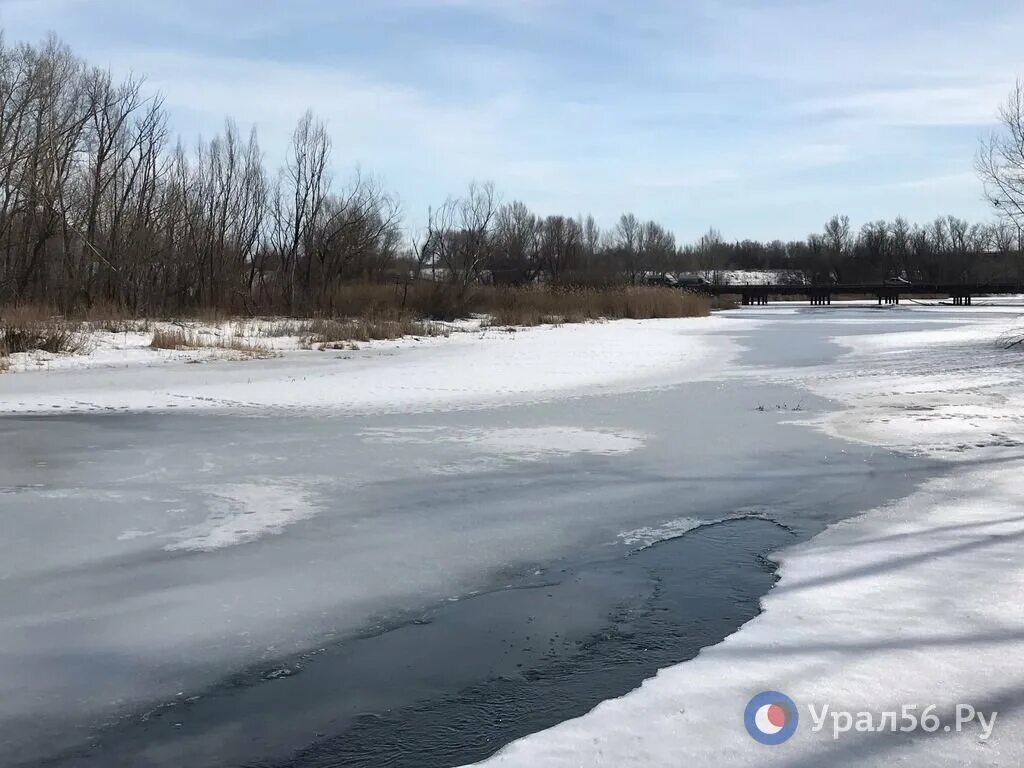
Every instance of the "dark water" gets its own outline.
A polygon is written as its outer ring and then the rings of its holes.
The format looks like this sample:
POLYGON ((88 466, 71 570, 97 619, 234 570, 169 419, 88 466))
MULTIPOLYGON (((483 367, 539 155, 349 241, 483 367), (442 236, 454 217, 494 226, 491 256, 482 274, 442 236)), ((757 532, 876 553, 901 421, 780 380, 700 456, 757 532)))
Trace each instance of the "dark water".
MULTIPOLYGON (((601 701, 627 692, 659 669, 695 656, 700 648, 718 642, 758 613, 758 598, 774 584, 774 569, 766 557, 770 551, 792 541, 792 533, 767 521, 745 520, 711 525, 676 540, 661 542, 624 560, 586 566, 559 585, 532 588, 519 603, 520 632, 490 633, 489 644, 476 650, 492 655, 505 645, 506 662, 491 670, 481 683, 412 706, 360 718, 346 732, 307 749, 279 765, 292 767, 375 766, 402 768, 449 766, 482 759, 516 738, 586 712, 601 701), (632 585, 636 592, 615 606, 601 630, 583 638, 573 638, 572 628, 550 620, 570 608, 577 581, 595 581, 611 593, 632 585), (536 627, 532 617, 545 612, 550 617, 544 626, 536 627)), ((440 613, 437 622, 459 621, 440 613)), ((515 610, 501 618, 516 618, 515 610)))
POLYGON ((90 748, 66 753, 43 765, 329 766, 427 768, 455 765, 484 758, 516 738, 586 712, 602 700, 624 694, 659 669, 695 656, 701 648, 719 641, 759 612, 759 599, 776 581, 768 553, 794 541, 794 533, 769 520, 750 518, 711 524, 628 555, 533 576, 511 587, 439 606, 405 623, 233 678, 203 693, 198 699, 160 708, 138 721, 103 733, 90 748), (296 747, 291 758, 262 760, 253 755, 280 754, 286 744, 296 747))

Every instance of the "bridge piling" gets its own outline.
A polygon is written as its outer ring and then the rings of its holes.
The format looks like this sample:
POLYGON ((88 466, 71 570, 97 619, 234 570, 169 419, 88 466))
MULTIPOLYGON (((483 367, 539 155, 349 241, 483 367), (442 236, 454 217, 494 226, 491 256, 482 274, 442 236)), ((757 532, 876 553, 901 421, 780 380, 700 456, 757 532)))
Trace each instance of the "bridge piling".
POLYGON ((1013 283, 915 283, 896 284, 893 280, 879 283, 825 283, 815 284, 799 283, 724 285, 707 286, 694 290, 714 296, 730 295, 739 297, 743 306, 768 305, 770 297, 805 297, 812 306, 831 305, 832 294, 869 297, 876 297, 878 305, 899 305, 903 296, 948 296, 950 304, 957 306, 972 306, 974 295, 1000 295, 1015 294, 1024 291, 1024 285, 1013 283))
POLYGON ((898 305, 900 302, 900 293, 893 291, 880 291, 877 293, 878 305, 880 306, 884 303, 887 305, 898 305))

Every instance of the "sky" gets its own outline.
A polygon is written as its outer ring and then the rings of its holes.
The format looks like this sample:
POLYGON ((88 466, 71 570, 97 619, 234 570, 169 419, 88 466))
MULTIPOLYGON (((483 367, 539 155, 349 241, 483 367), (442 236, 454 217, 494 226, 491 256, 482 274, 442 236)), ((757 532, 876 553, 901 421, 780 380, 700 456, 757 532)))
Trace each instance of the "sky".
POLYGON ((359 169, 399 196, 408 227, 422 226, 430 208, 463 191, 471 181, 493 181, 503 200, 522 200, 538 213, 592 214, 606 227, 625 211, 658 220, 689 242, 714 225, 728 239, 798 239, 818 230, 833 213, 846 213, 855 224, 900 215, 922 222, 948 212, 977 221, 991 216, 972 166, 979 139, 995 128, 997 109, 1023 72, 1024 2, 1002 0, 633 0, 183 0, 0 0, 0 24, 8 41, 38 41, 52 31, 95 66, 146 75, 148 88, 165 96, 173 130, 189 142, 215 134, 229 115, 244 129, 255 125, 269 165, 283 160, 290 132, 308 107, 325 122, 333 140, 333 174, 342 182, 359 169))

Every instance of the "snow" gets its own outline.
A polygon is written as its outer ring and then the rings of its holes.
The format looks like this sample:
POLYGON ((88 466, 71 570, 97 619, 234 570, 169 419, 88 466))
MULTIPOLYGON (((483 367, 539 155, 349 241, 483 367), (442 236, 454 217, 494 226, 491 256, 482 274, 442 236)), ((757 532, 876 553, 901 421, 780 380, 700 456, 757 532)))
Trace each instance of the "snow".
POLYGON ((704 270, 699 274, 709 281, 717 279, 719 283, 730 285, 741 285, 745 284, 754 285, 776 284, 804 280, 801 272, 797 270, 766 269, 767 270, 704 270))
POLYGON ((701 526, 707 525, 709 521, 691 517, 681 517, 656 526, 645 526, 620 533, 617 538, 622 543, 628 546, 639 548, 644 548, 658 542, 678 537, 701 526))
POLYGON ((1024 357, 995 343, 1007 328, 1019 324, 1020 314, 1004 310, 947 314, 954 326, 937 329, 928 323, 934 310, 915 309, 905 314, 922 327, 904 332, 860 335, 855 317, 834 340, 848 351, 836 364, 806 371, 774 370, 760 375, 803 385, 844 405, 844 409, 812 424, 833 434, 927 455, 946 464, 949 471, 904 500, 835 525, 812 540, 778 554, 780 583, 763 601, 764 612, 720 644, 702 651, 696 659, 664 670, 625 697, 602 703, 587 715, 515 742, 484 764, 492 766, 757 766, 1019 765, 1024 763, 1024 603, 1024 519, 1019 506, 1024 493, 1024 462, 1017 447, 1024 438, 1024 357), (797 703, 801 719, 794 736, 781 746, 762 746, 745 733, 742 711, 753 695, 766 690, 781 690, 797 703), (817 732, 809 707, 820 713, 825 704, 833 712, 872 713, 874 726, 882 726, 884 714, 912 704, 918 713, 933 704, 943 726, 937 733, 847 730, 835 737, 830 716, 817 732), (987 716, 999 712, 989 739, 975 720, 958 733, 953 716, 958 705, 970 705, 987 716))
MULTIPOLYGON (((213 361, 201 365, 133 363, 121 368, 80 366, 0 376, 0 413, 78 413, 114 411, 223 409, 290 412, 318 410, 351 413, 405 412, 411 409, 434 410, 545 400, 587 390, 624 391, 658 382, 666 385, 724 368, 740 349, 730 338, 707 336, 707 317, 648 321, 621 321, 514 330, 485 328, 421 340, 405 339, 364 345, 358 350, 324 351, 278 348, 278 357, 237 362, 213 361)), ((730 330, 754 327, 757 321, 732 321, 730 330)), ((78 364, 79 358, 64 358, 62 365, 78 364)))
POLYGON ((452 429, 444 427, 423 427, 390 429, 370 427, 361 434, 369 442, 388 444, 405 444, 428 445, 440 443, 467 444, 476 451, 526 461, 540 461, 550 456, 583 453, 609 456, 628 453, 643 446, 646 435, 631 431, 599 430, 568 426, 547 426, 543 427, 492 429, 452 429))
MULTIPOLYGON (((10 358, 10 371, 16 373, 101 368, 124 368, 179 363, 200 363, 229 360, 234 361, 311 351, 303 340, 303 321, 284 318, 255 318, 214 322, 188 321, 125 321, 123 330, 113 330, 85 323, 80 333, 83 343, 81 351, 73 354, 55 354, 39 350, 12 354, 10 358), (187 333, 205 346, 194 349, 155 349, 151 345, 156 331, 178 331, 187 333), (234 350, 223 346, 230 341, 237 341, 257 347, 256 353, 234 350)), ((447 323, 434 323, 439 336, 426 338, 410 337, 383 341, 361 342, 352 346, 379 349, 394 349, 440 340, 447 334, 480 330, 483 321, 478 318, 447 323)))

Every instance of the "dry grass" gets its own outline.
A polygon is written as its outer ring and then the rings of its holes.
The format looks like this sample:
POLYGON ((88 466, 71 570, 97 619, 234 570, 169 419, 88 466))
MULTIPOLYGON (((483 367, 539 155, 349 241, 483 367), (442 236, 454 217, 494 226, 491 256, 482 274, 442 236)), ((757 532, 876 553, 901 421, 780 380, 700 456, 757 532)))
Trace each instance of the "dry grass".
POLYGON ((739 307, 741 303, 741 295, 723 294, 711 298, 711 307, 715 310, 726 310, 735 309, 739 307))
POLYGON ((419 321, 408 315, 397 318, 366 317, 349 319, 314 319, 305 323, 304 333, 294 334, 300 336, 302 346, 309 348, 316 347, 323 349, 334 348, 358 342, 399 338, 406 336, 428 337, 449 335, 449 328, 439 323, 419 321))
POLYGON ((609 286, 597 287, 540 285, 527 287, 499 286, 475 286, 462 293, 449 285, 422 280, 409 284, 350 284, 338 289, 330 299, 330 314, 334 317, 385 319, 402 322, 408 316, 448 321, 467 317, 474 313, 489 314, 497 324, 534 325, 545 323, 566 323, 600 319, 679 317, 701 316, 710 313, 711 300, 699 294, 669 288, 609 286))
POLYGON ((529 288, 494 288, 482 292, 478 306, 490 315, 492 324, 529 326, 551 323, 572 323, 603 319, 640 319, 705 316, 711 312, 711 301, 707 297, 670 288, 644 287, 597 288, 565 288, 533 287, 529 288))
POLYGON ((150 346, 155 349, 178 350, 218 349, 234 351, 250 357, 266 357, 272 354, 271 350, 266 346, 240 338, 234 335, 211 338, 189 330, 177 328, 159 328, 154 331, 150 346))
POLYGON ((85 321, 90 329, 104 331, 112 333, 147 333, 151 331, 152 327, 152 322, 147 319, 136 319, 128 318, 120 319, 111 318, 103 320, 95 320, 85 321))
POLYGON ((471 311, 472 297, 476 295, 476 291, 462 294, 450 285, 425 280, 408 283, 351 283, 336 288, 324 303, 322 314, 329 317, 366 318, 399 320, 408 316, 436 320, 449 321, 468 316, 471 311))
POLYGON ((59 317, 55 317, 38 308, 32 307, 20 307, 0 312, 0 357, 6 357, 11 354, 38 351, 54 354, 83 352, 87 344, 87 337, 79 323, 71 322, 59 317))

